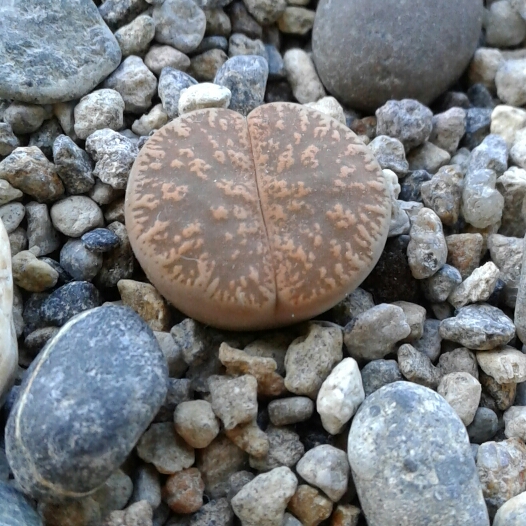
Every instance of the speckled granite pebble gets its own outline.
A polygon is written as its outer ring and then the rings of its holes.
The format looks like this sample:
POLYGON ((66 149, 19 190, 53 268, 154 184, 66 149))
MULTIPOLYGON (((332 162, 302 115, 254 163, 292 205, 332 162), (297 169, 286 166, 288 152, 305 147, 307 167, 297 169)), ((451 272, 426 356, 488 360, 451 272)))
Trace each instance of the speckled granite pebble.
POLYGON ((348 443, 348 453, 354 481, 369 526, 420 526, 426 523, 444 526, 472 525, 489 526, 489 520, 467 434, 465 427, 453 410, 441 396, 426 388, 405 382, 396 382, 380 389, 365 399, 352 423, 348 443))
POLYGON ((47 345, 28 370, 18 399, 9 417, 6 434, 6 450, 11 467, 19 484, 30 494, 36 497, 80 496, 88 493, 103 483, 125 459, 160 407, 166 393, 167 368, 163 355, 152 332, 132 310, 122 307, 106 306, 81 314, 70 321, 47 345))

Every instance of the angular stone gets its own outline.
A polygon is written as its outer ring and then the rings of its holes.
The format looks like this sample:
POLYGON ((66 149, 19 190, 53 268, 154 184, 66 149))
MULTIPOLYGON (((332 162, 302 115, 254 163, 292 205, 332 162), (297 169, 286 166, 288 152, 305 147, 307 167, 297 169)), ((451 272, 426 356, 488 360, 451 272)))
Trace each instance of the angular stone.
POLYGON ((491 518, 496 513, 497 509, 510 499, 526 490, 526 447, 520 439, 513 438, 500 442, 487 442, 480 445, 477 454, 477 468, 485 499, 491 518))
POLYGON ((407 337, 410 333, 411 329, 401 308, 394 305, 380 304, 359 315, 346 325, 344 332, 344 343, 350 355, 356 359, 375 360, 383 357, 393 351, 395 343, 407 337))
POLYGON ((4 68, 0 84, 0 97, 38 104, 50 104, 79 98, 90 91, 119 65, 121 53, 116 40, 101 18, 95 5, 89 0, 79 0, 73 3, 44 5, 38 0, 22 1, 16 0, 2 5, 0 9, 0 55, 4 57, 4 68), (29 11, 33 16, 26 16, 29 11))
POLYGON ((440 327, 439 331, 442 338, 460 343, 467 348, 475 350, 490 350, 507 343, 512 339, 515 334, 515 328, 512 322, 500 309, 484 304, 473 304, 459 309, 456 316, 442 321, 440 327))
POLYGON ((333 506, 332 502, 319 491, 307 484, 303 484, 298 486, 296 491, 289 502, 287 507, 295 516, 299 518, 304 526, 316 526, 321 522, 328 518, 331 514, 333 506))
POLYGON ((497 410, 504 411, 514 404, 517 388, 517 383, 499 383, 492 377, 481 371, 479 374, 479 379, 483 389, 483 395, 481 399, 484 403, 483 405, 491 408, 496 411, 497 410))
POLYGON ((191 447, 198 448, 203 448, 208 446, 215 438, 219 433, 219 424, 216 417, 213 412, 211 404, 204 400, 192 400, 179 403, 176 408, 173 417, 176 431, 191 447))
POLYGON ((447 300, 457 309, 471 303, 483 302, 488 300, 495 289, 500 272, 496 265, 492 262, 488 262, 477 269, 452 291, 447 300))
POLYGON ((296 491, 297 485, 297 478, 288 467, 278 467, 267 473, 259 475, 241 489, 232 500, 231 504, 235 514, 241 519, 243 526, 277 526, 282 524, 284 512, 289 501, 296 491))
POLYGON ((444 397, 454 410, 466 426, 471 424, 475 416, 480 400, 482 388, 478 380, 468 373, 464 372, 456 372, 443 376, 437 389, 438 394, 444 397))
POLYGON ((108 306, 91 310, 72 319, 48 344, 29 368, 21 388, 21 393, 9 417, 6 433, 6 452, 12 469, 18 482, 28 494, 39 497, 83 496, 101 485, 124 461, 159 409, 166 394, 167 369, 161 350, 151 331, 137 315, 127 308, 108 306), (69 403, 57 405, 55 397, 69 403))
POLYGON ((453 410, 441 396, 426 388, 405 382, 397 382, 381 388, 365 400, 352 423, 348 443, 348 453, 354 482, 369 526, 394 526, 400 524, 411 526, 419 526, 429 521, 446 526, 456 526, 463 523, 490 526, 487 513, 465 427, 453 410), (420 482, 415 486, 414 477, 420 482))
POLYGON ((427 387, 432 389, 436 389, 440 380, 439 370, 435 368, 428 357, 415 349, 411 344, 402 344, 398 350, 398 364, 400 371, 405 378, 410 381, 427 387))
POLYGON ((343 341, 341 330, 335 327, 324 327, 320 324, 313 322, 308 325, 308 334, 293 341, 288 348, 285 358, 285 366, 286 370, 285 385, 288 390, 297 395, 304 395, 314 399, 317 395, 323 382, 333 368, 343 357, 342 345, 343 341))
POLYGON ((509 346, 505 346, 489 351, 480 351, 476 353, 477 361, 480 367, 485 373, 493 378, 497 382, 501 384, 514 383, 520 383, 526 381, 526 355, 514 348, 509 346))

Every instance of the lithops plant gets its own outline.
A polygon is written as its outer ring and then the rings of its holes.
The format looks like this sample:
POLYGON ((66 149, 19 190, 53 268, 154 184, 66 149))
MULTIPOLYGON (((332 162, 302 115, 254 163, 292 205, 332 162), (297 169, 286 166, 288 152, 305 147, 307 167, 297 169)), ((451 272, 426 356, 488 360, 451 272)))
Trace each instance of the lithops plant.
POLYGON ((246 117, 227 109, 197 110, 172 121, 152 135, 139 154, 131 171, 126 194, 125 218, 131 244, 135 254, 150 281, 172 304, 189 316, 216 327, 237 330, 260 329, 286 325, 310 318, 330 308, 361 283, 373 268, 384 246, 390 222, 390 198, 381 169, 366 146, 344 125, 313 109, 290 103, 274 103, 258 107, 246 117))

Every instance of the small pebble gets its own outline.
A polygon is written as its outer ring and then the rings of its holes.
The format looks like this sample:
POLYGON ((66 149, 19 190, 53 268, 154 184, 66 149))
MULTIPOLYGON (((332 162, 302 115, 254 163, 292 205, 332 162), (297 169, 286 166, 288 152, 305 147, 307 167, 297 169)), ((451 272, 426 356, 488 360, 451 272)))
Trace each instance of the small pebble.
POLYGON ((520 493, 520 494, 506 501, 498 510, 495 515, 493 526, 522 526, 526 520, 526 493, 520 493))
POLYGON ((410 233, 410 239, 407 251, 408 262, 413 276, 417 279, 429 278, 434 274, 446 263, 448 250, 444 236, 442 224, 435 212, 428 208, 423 208, 413 220, 410 233))
POLYGON ((518 383, 526 381, 526 355, 512 347, 506 346, 488 351, 481 351, 476 353, 477 361, 480 367, 486 374, 490 376, 497 382, 502 384, 509 383, 518 383))
POLYGON ((474 270, 472 274, 468 277, 452 291, 447 300, 456 308, 459 308, 471 303, 483 302, 488 300, 495 289, 500 272, 496 265, 492 262, 489 262, 474 270))
POLYGON ((85 139, 94 132, 106 128, 114 130, 120 130, 123 125, 123 115, 125 104, 119 92, 112 89, 101 89, 93 92, 83 97, 74 109, 75 123, 74 128, 78 138, 85 139))
POLYGON ((85 196, 71 196, 55 204, 51 207, 50 214, 53 225, 58 231, 70 237, 76 238, 93 229, 104 225, 104 221, 101 209, 94 201, 85 196))
POLYGON ((173 417, 176 431, 189 445, 195 448, 206 448, 219 433, 219 425, 210 403, 203 400, 194 400, 179 403, 177 406, 173 417))
POLYGON ((468 434, 471 443, 480 444, 491 440, 497 432, 499 425, 497 416, 494 411, 486 407, 477 407, 473 421, 467 427, 468 434))
POLYGON ((57 283, 59 275, 50 265, 37 259, 33 253, 29 251, 21 251, 12 257, 12 270, 13 280, 15 284, 25 290, 32 292, 40 292, 53 287, 57 283))
POLYGON ((398 364, 401 374, 409 381, 432 389, 436 389, 440 381, 440 373, 438 369, 434 367, 430 359, 426 355, 416 350, 411 344, 404 344, 399 347, 397 354, 398 358, 398 364))
POLYGON ((144 461, 153 464, 159 473, 164 474, 171 475, 190 467, 194 464, 195 458, 194 448, 189 446, 176 432, 172 422, 165 423, 154 423, 149 428, 141 437, 136 448, 138 456, 144 461))
POLYGON ((407 322, 403 309, 394 305, 380 304, 355 317, 344 328, 344 343, 350 355, 357 360, 363 359, 368 360, 374 360, 382 358, 393 351, 396 343, 410 335, 411 328, 407 322))
POLYGON ((46 109, 42 106, 15 101, 11 103, 4 113, 3 117, 3 121, 11 126, 12 131, 16 134, 28 134, 37 131, 48 116, 46 109))
POLYGON ((298 463, 296 467, 298 474, 307 482, 320 489, 334 502, 338 502, 346 492, 348 485, 348 479, 350 470, 347 458, 345 452, 330 445, 321 445, 307 451, 298 463))
POLYGON ((504 417, 505 431, 506 438, 520 438, 523 442, 526 437, 526 407, 522 406, 512 406, 504 412, 503 419, 504 417))
POLYGON ((442 338, 459 343, 469 349, 478 350, 490 350, 494 349, 500 345, 504 345, 510 341, 515 334, 515 328, 511 320, 499 308, 484 304, 476 304, 463 307, 458 310, 456 316, 442 321, 440 327, 439 331, 442 338))
POLYGON ((299 518, 304 526, 316 526, 321 522, 330 517, 333 508, 333 504, 330 499, 326 498, 320 491, 306 484, 303 484, 298 486, 296 491, 289 502, 287 508, 299 518))
POLYGON ((455 411, 466 426, 470 425, 473 421, 479 404, 482 390, 479 381, 467 372, 457 372, 448 374, 442 377, 437 389, 438 394, 444 397, 455 411))
POLYGON ((167 45, 161 45, 159 46, 151 46, 144 58, 144 63, 155 75, 159 76, 165 67, 169 67, 176 70, 185 71, 190 67, 190 59, 185 54, 171 46, 167 45))
POLYGON ((158 92, 162 103, 163 110, 167 114, 169 119, 172 119, 178 116, 179 99, 182 91, 187 88, 193 85, 197 85, 197 81, 187 74, 171 67, 164 67, 161 72, 159 80, 158 92))
POLYGON ((324 381, 318 393, 316 405, 317 411, 321 417, 323 427, 330 433, 334 435, 340 433, 345 425, 352 417, 365 398, 361 377, 357 362, 352 358, 345 358, 338 364, 334 368, 329 375, 324 381))
POLYGON ((282 426, 294 424, 308 420, 312 416, 314 409, 314 403, 309 397, 294 396, 285 398, 274 400, 269 403, 267 408, 270 420, 274 426, 282 426))
POLYGON ((310 102, 315 102, 326 95, 325 90, 319 78, 311 58, 306 52, 298 48, 294 48, 288 50, 283 57, 286 76, 291 87, 295 98, 302 104, 310 102))
POLYGON ((231 93, 229 89, 212 83, 200 83, 182 90, 180 96, 178 106, 178 114, 182 115, 191 111, 208 108, 228 108, 231 97, 231 93))
POLYGON ((126 57, 132 55, 141 55, 147 50, 150 43, 153 39, 155 35, 155 23, 151 16, 143 14, 136 17, 133 21, 126 25, 119 28, 114 34, 122 53, 122 57, 126 57))
POLYGON ((116 248, 120 245, 120 239, 115 233, 108 229, 104 228, 96 228, 85 233, 81 236, 81 240, 85 247, 89 250, 96 253, 104 253, 112 250, 116 248))
POLYGON ((51 293, 42 303, 40 310, 42 318, 45 322, 52 325, 61 326, 74 316, 84 311, 97 307, 101 304, 100 293, 91 283, 83 281, 73 281, 62 286, 51 293))
POLYGON ((168 477, 162 491, 163 499, 175 513, 186 514, 192 513, 199 510, 203 504, 203 494, 205 487, 198 468, 184 469, 168 477))
POLYGON ((140 57, 132 55, 123 60, 117 69, 107 77, 102 87, 117 91, 121 96, 124 103, 124 111, 134 113, 143 113, 148 110, 151 106, 152 99, 156 93, 157 89, 157 80, 154 74, 149 70, 140 57))

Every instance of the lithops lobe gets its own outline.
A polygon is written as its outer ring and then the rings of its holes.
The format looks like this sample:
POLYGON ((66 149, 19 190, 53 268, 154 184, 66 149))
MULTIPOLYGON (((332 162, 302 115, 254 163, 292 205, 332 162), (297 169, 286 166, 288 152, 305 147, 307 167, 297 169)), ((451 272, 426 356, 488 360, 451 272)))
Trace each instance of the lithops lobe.
POLYGON ((126 194, 126 222, 132 247, 148 278, 165 297, 187 315, 213 326, 238 330, 276 327, 307 319, 330 308, 361 283, 374 266, 384 246, 390 222, 390 199, 381 170, 370 152, 350 130, 335 120, 310 108, 288 103, 274 103, 258 107, 246 117, 227 109, 209 109, 192 112, 172 121, 156 132, 142 149, 131 171, 126 194))

